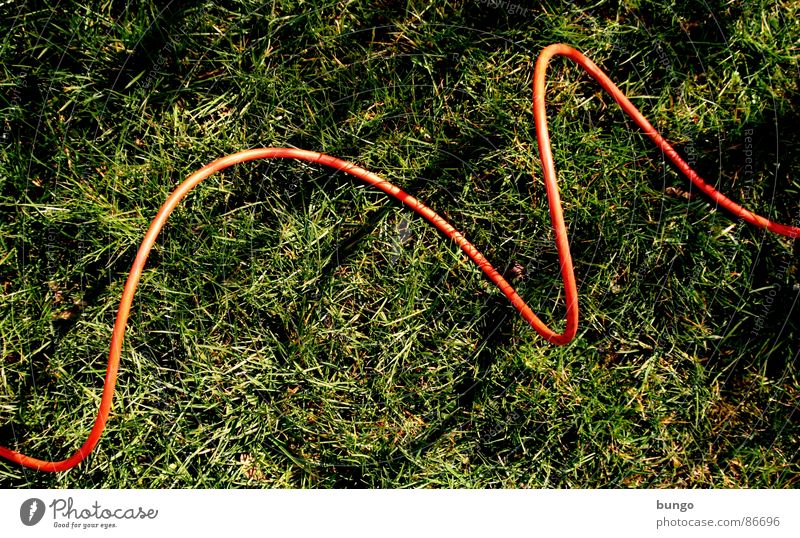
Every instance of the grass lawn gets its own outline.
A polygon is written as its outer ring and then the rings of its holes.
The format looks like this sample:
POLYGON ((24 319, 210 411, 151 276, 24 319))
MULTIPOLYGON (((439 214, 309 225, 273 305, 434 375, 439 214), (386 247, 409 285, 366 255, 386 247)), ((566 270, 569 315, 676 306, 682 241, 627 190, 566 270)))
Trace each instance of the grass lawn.
MULTIPOLYGON (((152 254, 134 301, 112 414, 99 446, 81 466, 49 475, 0 461, 0 487, 800 487, 800 244, 747 225, 712 207, 581 69, 558 58, 551 63, 548 92, 550 127, 581 300, 581 323, 576 341, 557 348, 538 336, 458 248, 405 208, 341 173, 298 162, 255 162, 228 169, 199 186, 172 216, 152 254)), ((352 160, 415 195, 449 220, 499 268, 543 319, 563 328, 563 294, 536 145, 530 89, 535 57, 547 43, 570 43, 598 63, 704 178, 750 210, 784 223, 800 222, 800 2, 659 2, 650 0, 522 3, 473 0, 198 2, 5 2, 0 13, 0 444, 43 459, 65 459, 85 441, 97 411, 112 328, 127 271, 150 221, 169 192, 192 171, 219 156, 254 147, 289 145, 352 160)))

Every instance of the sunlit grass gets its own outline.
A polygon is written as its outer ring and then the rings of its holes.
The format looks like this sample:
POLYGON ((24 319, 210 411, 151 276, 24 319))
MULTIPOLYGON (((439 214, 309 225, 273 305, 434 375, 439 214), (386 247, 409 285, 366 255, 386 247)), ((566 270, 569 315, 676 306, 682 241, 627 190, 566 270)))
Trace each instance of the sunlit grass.
MULTIPOLYGON (((550 127, 581 297, 579 338, 561 349, 541 340, 459 250, 410 212, 345 175, 297 162, 259 162, 228 169, 197 188, 171 218, 147 264, 129 323, 114 408, 101 444, 83 465, 54 476, 0 462, 0 486, 18 487, 796 487, 800 438, 796 410, 800 403, 797 245, 745 225, 708 207, 593 82, 575 67, 554 59, 548 89, 550 127)), ((761 3, 670 6, 648 1, 583 8, 574 3, 547 2, 513 17, 482 2, 247 2, 233 0, 199 7, 60 3, 47 10, 6 7, 13 15, 2 18, 0 107, 4 125, 0 167, 0 444, 40 457, 63 460, 85 441, 97 410, 111 331, 124 280, 148 223, 171 190, 196 168, 224 154, 260 146, 296 146, 352 160, 423 199, 464 233, 510 279, 540 317, 562 327, 563 296, 538 159, 529 92, 534 58, 543 45, 570 42, 596 61, 711 183, 749 208, 785 223, 800 218, 796 6, 761 3)))

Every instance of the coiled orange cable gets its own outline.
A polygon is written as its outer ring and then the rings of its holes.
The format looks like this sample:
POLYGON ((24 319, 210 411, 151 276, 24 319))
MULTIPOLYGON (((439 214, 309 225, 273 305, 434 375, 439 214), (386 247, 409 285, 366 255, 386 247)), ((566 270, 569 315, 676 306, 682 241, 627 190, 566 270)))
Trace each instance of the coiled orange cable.
POLYGON ((598 82, 680 170, 699 188, 719 205, 751 224, 791 238, 800 237, 800 228, 776 223, 750 212, 721 194, 699 177, 654 128, 598 66, 575 49, 563 44, 554 44, 543 49, 536 63, 533 85, 534 117, 550 212, 565 290, 566 304, 566 329, 557 334, 537 317, 507 281, 465 237, 435 212, 417 199, 376 175, 351 163, 321 153, 289 148, 267 148, 244 151, 218 159, 190 175, 167 199, 152 222, 141 244, 125 285, 112 334, 107 370, 100 406, 94 425, 85 443, 70 458, 57 462, 43 461, 0 446, 0 456, 29 468, 54 472, 68 470, 83 461, 98 443, 109 416, 117 377, 124 334, 134 294, 152 246, 172 211, 195 186, 214 173, 239 163, 260 159, 295 159, 320 164, 345 172, 362 180, 400 201, 418 213, 448 237, 455 241, 463 250, 500 289, 529 324, 545 339, 557 345, 568 344, 576 335, 578 324, 578 303, 577 288, 556 178, 547 125, 545 105, 545 78, 548 63, 553 56, 564 56, 576 62, 598 82))

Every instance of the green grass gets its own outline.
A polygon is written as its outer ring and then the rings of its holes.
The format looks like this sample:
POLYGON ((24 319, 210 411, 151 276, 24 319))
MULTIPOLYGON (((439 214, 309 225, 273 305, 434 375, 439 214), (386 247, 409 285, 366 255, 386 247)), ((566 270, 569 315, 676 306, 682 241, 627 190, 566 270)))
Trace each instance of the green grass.
MULTIPOLYGON (((457 248, 411 213, 341 173, 294 162, 248 163, 211 177, 175 212, 153 251, 134 302, 111 419, 99 446, 86 462, 65 474, 43 474, 0 461, 1 487, 797 487, 800 474, 798 244, 735 221, 695 194, 610 99, 576 67, 555 59, 548 86, 550 127, 581 295, 581 326, 575 342, 555 348, 536 335, 457 248)), ((150 220, 170 191, 192 171, 216 157, 251 147, 297 146, 351 159, 411 192, 449 219, 502 271, 517 263, 527 269, 514 283, 536 313, 562 328, 563 301, 529 102, 533 60, 541 47, 560 40, 578 47, 599 64, 710 182, 749 208, 785 223, 800 219, 797 2, 654 2, 543 3, 516 15, 481 1, 227 1, 186 8, 154 2, 8 3, 0 8, 0 109, 3 121, 0 178, 0 444, 43 458, 65 459, 86 439, 97 409, 111 330, 125 277, 150 220)))

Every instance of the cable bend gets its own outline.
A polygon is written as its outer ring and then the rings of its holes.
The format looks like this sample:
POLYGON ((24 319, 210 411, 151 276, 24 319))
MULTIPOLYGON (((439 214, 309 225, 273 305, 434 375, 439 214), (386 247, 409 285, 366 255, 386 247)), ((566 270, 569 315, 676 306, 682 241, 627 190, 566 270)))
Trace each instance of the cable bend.
MULTIPOLYGON (((738 217, 753 225, 790 238, 800 237, 800 227, 780 224, 751 212, 722 194, 707 183, 684 161, 676 151, 656 130, 624 94, 596 64, 577 50, 565 44, 552 44, 543 49, 537 61, 534 76, 534 117, 546 184, 555 186, 555 171, 552 159, 545 109, 545 79, 548 63, 553 56, 564 56, 578 64, 608 92, 620 106, 655 144, 685 176, 716 203, 738 217)), ((551 214, 553 209, 551 197, 551 214)))
POLYGON ((95 422, 86 441, 70 458, 55 462, 40 460, 0 446, 0 457, 36 470, 58 472, 73 468, 85 459, 97 445, 109 417, 117 378, 124 335, 134 295, 151 249, 171 213, 189 192, 202 181, 217 172, 236 164, 259 159, 294 159, 322 165, 344 172, 361 180, 403 203, 455 242, 501 291, 526 320, 543 338, 556 345, 566 345, 576 336, 578 324, 578 303, 577 288, 556 178, 547 125, 545 105, 545 78, 548 62, 554 56, 564 56, 578 63, 608 92, 682 172, 696 185, 714 200, 737 216, 755 225, 792 238, 800 237, 800 228, 779 224, 754 214, 728 199, 703 181, 659 134, 604 73, 590 60, 573 48, 562 44, 554 44, 543 49, 536 63, 533 86, 534 118, 550 212, 565 290, 566 304, 566 327, 562 333, 557 333, 541 321, 514 289, 480 252, 461 233, 425 204, 377 175, 347 161, 321 153, 291 148, 265 148, 242 151, 216 160, 193 173, 174 190, 161 207, 146 232, 126 281, 112 334, 106 375, 100 404, 95 422))

